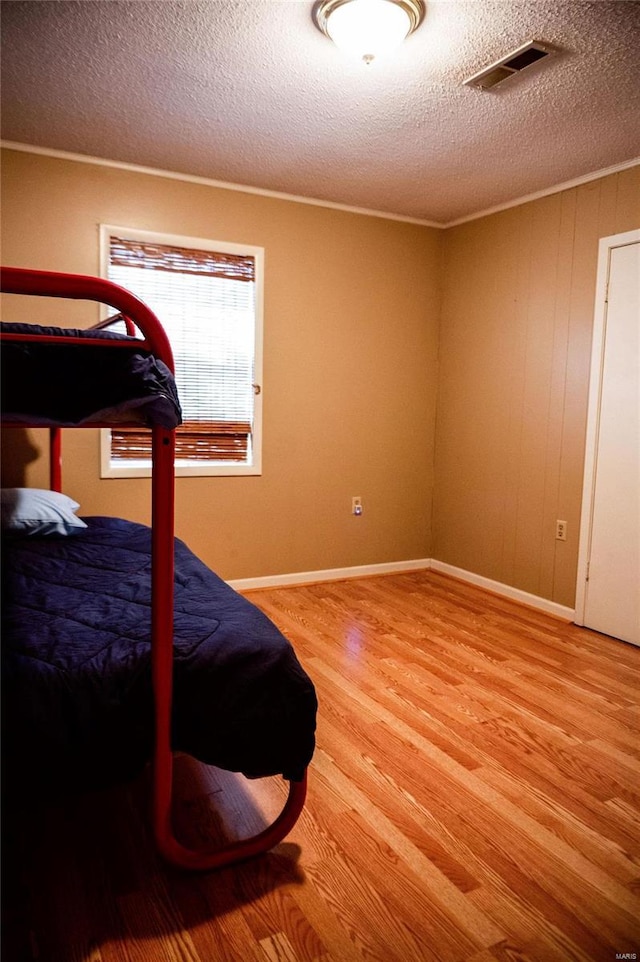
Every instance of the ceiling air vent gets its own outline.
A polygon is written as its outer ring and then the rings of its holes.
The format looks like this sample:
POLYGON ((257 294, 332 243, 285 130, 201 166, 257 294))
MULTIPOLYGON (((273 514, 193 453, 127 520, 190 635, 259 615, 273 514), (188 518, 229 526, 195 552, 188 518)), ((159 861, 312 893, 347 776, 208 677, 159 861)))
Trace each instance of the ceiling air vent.
POLYGON ((552 48, 538 41, 532 40, 513 51, 503 58, 488 66, 464 81, 464 85, 476 87, 483 90, 493 88, 515 74, 549 56, 552 52, 552 48))

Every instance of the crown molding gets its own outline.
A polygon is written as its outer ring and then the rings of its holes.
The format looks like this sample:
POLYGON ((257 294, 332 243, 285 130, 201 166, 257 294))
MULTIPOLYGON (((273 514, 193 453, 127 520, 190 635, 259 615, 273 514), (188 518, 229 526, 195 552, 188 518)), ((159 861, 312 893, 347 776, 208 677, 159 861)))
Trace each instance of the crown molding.
POLYGON ((96 157, 0 139, 0 147, 7 149, 76 162, 100 166, 206 186, 349 213, 444 230, 455 227, 543 198, 640 165, 640 156, 576 178, 448 222, 439 222, 312 198, 193 175, 96 157))
POLYGON ((438 226, 444 229, 448 229, 518 206, 567 190, 577 187, 590 182, 640 165, 640 156, 610 167, 589 173, 576 178, 519 198, 449 222, 442 223, 438 226))
POLYGON ((344 212, 436 228, 444 226, 438 222, 359 207, 235 183, 217 180, 205 177, 128 163, 55 149, 2 140, 0 140, 0 147, 8 149, 82 163, 101 166, 196 184, 312 206, 320 207, 344 212))

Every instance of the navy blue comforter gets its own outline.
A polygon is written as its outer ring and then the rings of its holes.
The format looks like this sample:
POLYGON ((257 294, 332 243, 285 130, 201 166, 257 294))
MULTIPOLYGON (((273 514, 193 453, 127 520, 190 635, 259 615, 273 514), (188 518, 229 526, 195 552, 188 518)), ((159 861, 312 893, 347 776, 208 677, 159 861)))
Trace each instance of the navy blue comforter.
MULTIPOLYGON (((5 776, 31 790, 38 785, 89 789, 135 776, 151 757, 153 729, 150 653, 150 528, 114 518, 84 518, 89 527, 70 537, 23 537, 3 542, 3 615, 2 658, 3 760, 5 776)), ((287 640, 261 611, 218 578, 180 540, 176 540, 175 583, 175 644, 173 746, 203 761, 250 777, 277 774, 299 780, 313 753, 317 701, 314 688, 287 640)))
POLYGON ((29 334, 31 342, 3 340, 1 355, 0 398, 4 421, 40 425, 74 426, 97 422, 127 422, 151 427, 157 425, 170 429, 182 424, 182 413, 173 376, 164 363, 140 348, 140 341, 109 331, 97 331, 1 323, 0 333, 29 334), (99 346, 43 343, 36 333, 126 342, 130 346, 108 351, 99 346))

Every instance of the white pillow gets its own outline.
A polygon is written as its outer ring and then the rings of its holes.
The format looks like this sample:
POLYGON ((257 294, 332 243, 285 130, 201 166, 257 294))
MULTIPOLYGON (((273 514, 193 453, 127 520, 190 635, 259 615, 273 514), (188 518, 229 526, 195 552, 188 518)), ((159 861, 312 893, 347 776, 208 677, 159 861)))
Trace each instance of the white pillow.
POLYGON ((44 489, 20 488, 3 488, 0 493, 1 525, 3 531, 32 535, 66 535, 76 533, 80 530, 87 527, 86 523, 76 516, 75 511, 79 508, 79 504, 61 493, 44 489))

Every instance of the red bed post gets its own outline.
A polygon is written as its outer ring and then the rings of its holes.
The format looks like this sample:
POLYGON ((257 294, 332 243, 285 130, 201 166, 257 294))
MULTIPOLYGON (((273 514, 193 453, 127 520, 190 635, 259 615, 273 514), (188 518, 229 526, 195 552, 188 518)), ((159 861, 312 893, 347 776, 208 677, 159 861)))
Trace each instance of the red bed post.
POLYGON ((290 782, 287 800, 279 816, 263 831, 252 837, 231 843, 216 850, 195 850, 186 848, 175 837, 172 824, 173 760, 171 733, 173 670, 174 524, 175 493, 174 488, 174 463, 175 433, 155 426, 152 437, 153 470, 152 475, 152 632, 153 641, 152 656, 156 735, 153 774, 153 825, 156 844, 163 857, 176 867, 194 870, 210 870, 234 863, 265 852, 274 847, 289 833, 299 817, 305 802, 307 783, 306 773, 300 782, 290 782))
POLYGON ((62 492, 62 468, 61 445, 61 431, 59 427, 50 427, 50 490, 58 492, 62 492))
POLYGON ((163 854, 174 846, 171 818, 173 758, 171 746, 171 730, 173 651, 174 541, 174 455, 175 443, 174 432, 155 427, 152 433, 152 455, 153 459, 152 482, 152 633, 153 640, 152 657, 153 682, 155 698, 155 733, 153 818, 156 841, 163 854))

